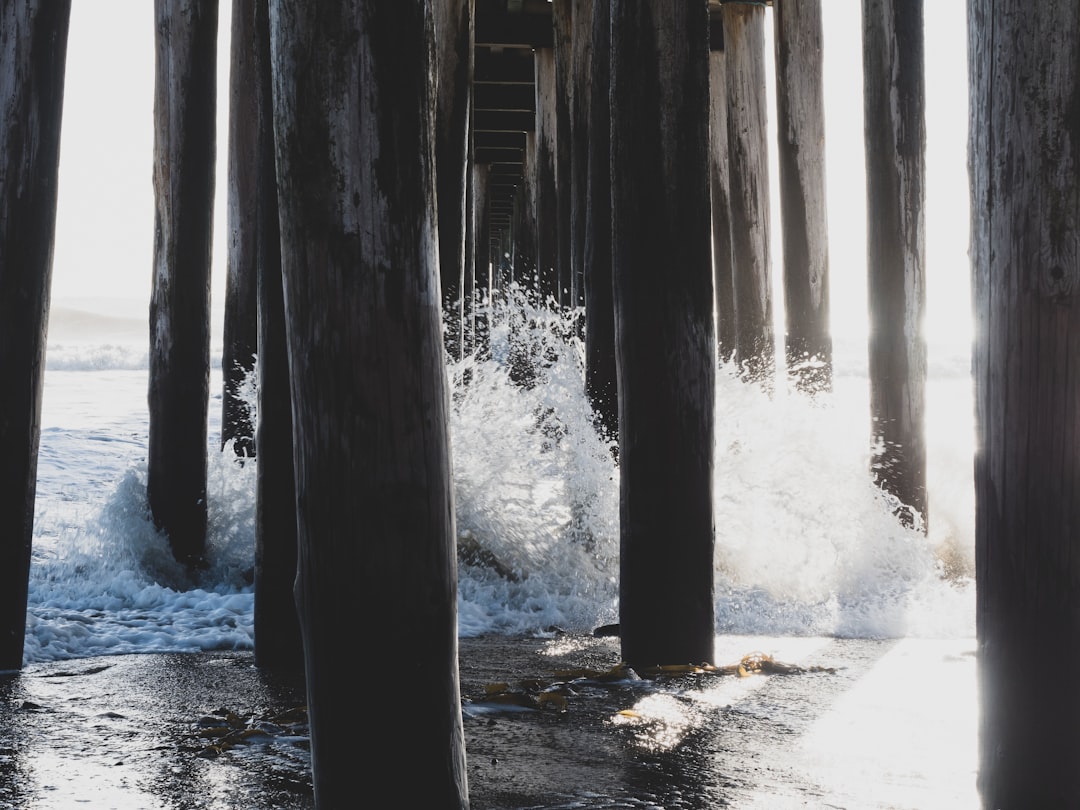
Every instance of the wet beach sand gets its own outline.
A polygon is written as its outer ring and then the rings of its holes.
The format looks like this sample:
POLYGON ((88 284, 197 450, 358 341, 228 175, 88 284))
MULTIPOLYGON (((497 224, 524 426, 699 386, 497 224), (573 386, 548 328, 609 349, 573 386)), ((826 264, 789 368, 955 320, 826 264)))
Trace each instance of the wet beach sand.
MULTIPOLYGON (((487 637, 460 640, 460 671, 472 810, 603 808, 889 808, 976 810, 974 640, 773 639, 720 637, 716 663, 731 666, 757 652, 797 667, 789 673, 751 671, 762 656, 748 658, 749 672, 655 674, 637 681, 614 669, 619 663, 617 639, 562 635, 551 638, 487 637)), ((300 681, 258 670, 250 652, 123 655, 33 665, 16 675, 0 676, 0 806, 3 810, 136 809, 313 808, 303 690, 300 681)))

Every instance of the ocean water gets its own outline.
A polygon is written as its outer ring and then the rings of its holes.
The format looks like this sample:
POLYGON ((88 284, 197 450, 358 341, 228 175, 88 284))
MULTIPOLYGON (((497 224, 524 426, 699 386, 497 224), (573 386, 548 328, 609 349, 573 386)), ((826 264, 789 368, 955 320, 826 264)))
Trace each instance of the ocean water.
MULTIPOLYGON (((837 342, 834 391, 812 399, 779 386, 771 396, 721 367, 717 380, 715 485, 717 632, 720 637, 947 639, 974 638, 972 415, 968 346, 931 345, 928 391, 929 513, 927 534, 901 527, 871 480, 865 344, 854 338, 837 342)), ((108 654, 252 648, 253 594, 249 582, 254 556, 256 462, 239 465, 230 451, 218 451, 220 424, 220 330, 216 331, 209 409, 209 569, 194 581, 172 561, 164 538, 154 529, 146 509, 147 355, 145 305, 135 301, 57 300, 50 320, 24 664, 108 654)), ((542 310, 515 317, 496 311, 491 359, 450 364, 451 432, 458 533, 467 558, 459 568, 459 635, 581 632, 618 619, 618 473, 609 450, 592 429, 582 383, 582 346, 563 338, 568 324, 542 310), (512 382, 510 370, 522 344, 540 359, 538 384, 527 388, 512 382)))

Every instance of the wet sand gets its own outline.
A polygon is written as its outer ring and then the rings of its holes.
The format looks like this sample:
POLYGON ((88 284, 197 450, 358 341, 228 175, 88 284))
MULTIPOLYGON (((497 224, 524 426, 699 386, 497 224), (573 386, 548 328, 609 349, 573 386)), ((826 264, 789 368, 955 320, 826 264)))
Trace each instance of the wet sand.
MULTIPOLYGON (((618 640, 565 636, 549 639, 493 637, 460 641, 460 669, 472 810, 588 808, 757 808, 820 807, 976 810, 974 641, 903 641, 722 638, 716 663, 728 665, 757 650, 804 668, 793 674, 680 674, 634 680, 595 677, 618 664, 618 640)), ((13 677, 0 677, 0 809, 203 809, 313 808, 302 687, 298 681, 258 670, 249 652, 117 655, 33 666, 13 677)))

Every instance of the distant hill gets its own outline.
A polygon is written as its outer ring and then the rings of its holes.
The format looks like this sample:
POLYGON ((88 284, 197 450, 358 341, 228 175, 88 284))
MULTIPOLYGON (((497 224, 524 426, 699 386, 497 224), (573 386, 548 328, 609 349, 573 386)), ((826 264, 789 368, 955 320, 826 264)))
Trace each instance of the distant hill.
POLYGON ((114 315, 63 306, 53 306, 50 313, 48 339, 50 343, 119 342, 127 343, 139 341, 148 341, 148 316, 141 319, 124 315, 114 315))

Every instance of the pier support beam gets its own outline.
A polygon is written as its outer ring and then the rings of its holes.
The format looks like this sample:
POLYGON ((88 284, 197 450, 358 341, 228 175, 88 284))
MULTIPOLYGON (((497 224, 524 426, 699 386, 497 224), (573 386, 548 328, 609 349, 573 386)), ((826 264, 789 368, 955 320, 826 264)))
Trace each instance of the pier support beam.
POLYGON ((475 249, 472 256, 472 285, 471 306, 472 351, 478 358, 487 359, 490 355, 490 323, 492 300, 492 257, 490 215, 488 208, 488 185, 491 173, 490 164, 473 162, 471 171, 473 200, 472 208, 475 238, 475 249))
POLYGON ((728 95, 727 87, 726 56, 723 50, 722 25, 712 25, 711 29, 710 56, 710 162, 709 168, 712 222, 712 251, 715 297, 718 358, 725 363, 733 359, 737 347, 736 315, 735 311, 731 220, 729 196, 728 95))
POLYGON ((618 437, 618 394, 612 273, 611 187, 611 108, 607 102, 610 83, 610 0, 591 0, 591 25, 592 47, 591 74, 592 95, 597 101, 590 106, 585 252, 585 365, 586 391, 600 431, 606 440, 616 442, 618 437))
POLYGON ((216 72, 218 20, 218 0, 156 0, 156 50, 154 124, 154 190, 156 206, 152 290, 150 305, 148 495, 150 509, 156 526, 166 533, 176 559, 189 565, 200 565, 204 556, 207 522, 206 499, 210 329, 210 292, 215 160, 216 72))
POLYGON ((557 145, 556 122, 556 99, 557 95, 555 55, 553 48, 539 48, 534 52, 536 108, 535 141, 535 162, 536 172, 535 201, 537 240, 538 291, 542 302, 559 301, 558 258, 559 215, 556 176, 556 153, 557 145))
POLYGON ((927 527, 925 416, 926 350, 924 331, 925 295, 925 98, 922 0, 863 0, 864 111, 867 200, 867 261, 870 326, 869 351, 872 432, 873 474, 881 489, 896 500, 896 514, 905 525, 927 527))
POLYGON ((1080 504, 1080 276, 1080 9, 1073 0, 1045 0, 1036 11, 1024 0, 972 0, 968 3, 972 260, 976 328, 974 363, 977 450, 975 458, 977 622, 980 711, 980 791, 984 808, 1068 807, 1080 796, 1080 558, 1077 551, 1080 504))
POLYGON ((0 272, 0 422, 0 671, 22 668, 35 504, 40 424, 57 203, 59 152, 71 0, 31 0, 3 5, 0 16, 0 110, 4 111, 0 134, 0 272))
POLYGON ((227 191, 227 251, 223 345, 221 367, 223 380, 221 434, 222 449, 231 446, 238 456, 255 456, 255 428, 251 404, 245 398, 245 388, 255 367, 258 337, 256 197, 259 165, 256 151, 258 119, 253 27, 256 0, 232 0, 230 50, 227 191))
POLYGON ((252 218, 258 305, 258 393, 256 519, 254 617, 255 659, 258 666, 281 670, 304 670, 303 649, 294 591, 297 571, 297 510, 293 449, 293 427, 283 286, 275 156, 268 0, 254 0, 251 25, 254 134, 252 147, 255 176, 252 218))
POLYGON ((394 787, 400 805, 467 809, 468 795, 457 661, 457 567, 438 256, 434 128, 434 29, 427 0, 355 0, 312 3, 301 0, 273 0, 271 7, 276 145, 295 446, 299 552, 297 600, 304 641, 315 799, 319 807, 354 806, 359 785, 380 785, 407 760, 411 777, 394 787), (410 661, 423 650, 424 665, 399 668, 394 685, 408 700, 371 700, 385 688, 385 671, 373 661, 410 661), (378 743, 356 757, 356 736, 359 730, 378 743))
POLYGON ((524 134, 525 145, 522 156, 522 169, 520 179, 514 193, 512 224, 512 249, 513 281, 524 291, 534 298, 538 295, 537 280, 537 264, 535 190, 536 179, 535 150, 535 135, 532 131, 524 134))
POLYGON ((670 0, 611 0, 611 157, 614 291, 619 398, 620 460, 620 616, 623 659, 633 666, 713 661, 715 629, 713 491, 714 407, 716 366, 708 184, 709 40, 706 5, 670 0))
POLYGON ((729 197, 732 249, 732 266, 736 330, 735 359, 747 380, 760 383, 771 389, 775 372, 775 344, 772 300, 769 187, 765 100, 764 25, 765 8, 757 4, 726 3, 722 8, 728 101, 729 197))
POLYGON ((555 144, 556 191, 557 199, 557 271, 559 300, 562 307, 573 308, 572 229, 572 95, 574 87, 572 76, 572 12, 573 0, 553 0, 552 7, 554 32, 556 137, 555 144))
POLYGON ((446 348, 449 359, 461 360, 464 334, 462 287, 465 262, 465 235, 468 129, 471 85, 473 77, 473 0, 444 0, 432 4, 435 17, 438 77, 436 100, 436 153, 438 198, 440 275, 446 348))
POLYGON ((570 180, 571 280, 571 306, 585 307, 585 256, 587 207, 591 81, 592 41, 592 0, 572 0, 571 39, 570 147, 570 180))
POLYGON ((829 274, 825 174, 825 127, 823 89, 823 58, 821 0, 774 0, 773 9, 776 75, 778 167, 783 248, 783 281, 786 331, 785 350, 787 372, 798 390, 811 394, 832 389, 832 344, 829 313, 829 274))

